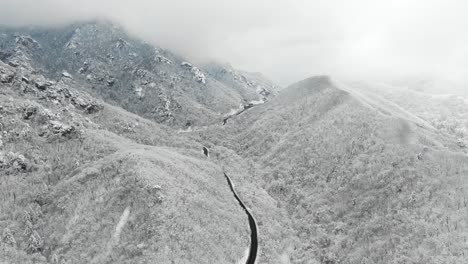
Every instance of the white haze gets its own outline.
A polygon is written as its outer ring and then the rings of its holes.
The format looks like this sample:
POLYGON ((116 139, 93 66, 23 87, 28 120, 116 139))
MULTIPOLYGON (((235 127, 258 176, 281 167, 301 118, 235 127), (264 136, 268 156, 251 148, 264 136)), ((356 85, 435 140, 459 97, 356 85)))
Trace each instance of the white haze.
POLYGON ((229 61, 236 67, 265 73, 269 77, 282 84, 287 84, 312 75, 327 74, 341 78, 380 80, 407 78, 422 76, 464 83, 468 76, 468 15, 468 1, 459 0, 322 0, 184 0, 100 0, 0 0, 0 25, 55 25, 101 17, 116 21, 132 32, 150 41, 175 51, 196 61, 211 60, 229 61))

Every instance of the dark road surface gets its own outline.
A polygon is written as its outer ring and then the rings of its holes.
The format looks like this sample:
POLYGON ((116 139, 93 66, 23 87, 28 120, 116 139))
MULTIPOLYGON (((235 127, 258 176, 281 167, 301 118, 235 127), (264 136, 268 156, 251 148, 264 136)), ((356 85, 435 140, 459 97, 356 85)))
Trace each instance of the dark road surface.
POLYGON ((243 108, 239 111, 232 115, 230 115, 224 118, 223 121, 223 127, 227 123, 229 119, 235 116, 237 116, 241 114, 251 108, 255 107, 256 105, 251 103, 247 103, 249 104, 243 106, 243 108))
POLYGON ((255 219, 239 197, 238 196, 236 192, 233 184, 229 176, 225 173, 224 174, 230 187, 230 188, 236 199, 247 214, 251 231, 251 244, 248 258, 247 259, 246 264, 255 264, 258 248, 257 227, 255 219))

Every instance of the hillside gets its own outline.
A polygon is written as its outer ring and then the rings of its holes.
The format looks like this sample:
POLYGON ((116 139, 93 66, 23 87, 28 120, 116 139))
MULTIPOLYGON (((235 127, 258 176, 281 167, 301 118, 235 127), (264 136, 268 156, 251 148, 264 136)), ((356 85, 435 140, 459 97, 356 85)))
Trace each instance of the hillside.
MULTIPOLYGON (((146 119, 144 113, 140 116, 120 108, 120 104, 105 95, 103 86, 92 86, 83 82, 81 75, 64 66, 47 66, 47 59, 40 59, 41 54, 51 53, 45 41, 51 37, 42 36, 42 42, 25 36, 17 38, 12 51, 4 44, 0 64, 0 104, 2 137, 0 142, 0 192, 2 201, 0 207, 0 263, 126 263, 235 263, 243 257, 249 245, 248 219, 234 197, 226 181, 223 167, 202 155, 202 145, 175 132, 174 128, 158 123, 159 119, 146 119)), ((281 230, 262 231, 262 237, 272 241, 260 249, 265 256, 263 260, 273 264, 283 249, 281 241, 285 235, 281 230)), ((257 217, 262 224, 279 221, 273 201, 265 192, 258 192, 257 196, 263 203, 257 217)), ((104 68, 117 71, 115 65, 106 64, 104 68)), ((250 189, 256 188, 255 184, 247 183, 250 189)), ((200 115, 200 119, 207 120, 207 116, 200 115)), ((111 93, 114 86, 106 88, 111 93)), ((185 110, 195 106, 191 103, 185 110)))
POLYGON ((132 37, 119 27, 107 22, 88 22, 57 28, 1 28, 0 37, 0 263, 242 263, 255 258, 257 263, 321 263, 325 264, 402 263, 467 263, 468 253, 466 245, 468 222, 466 194, 468 169, 466 138, 468 105, 463 97, 434 95, 370 83, 343 83, 326 76, 311 77, 282 89, 258 73, 249 73, 218 62, 196 65, 170 51, 132 37))
POLYGON ((249 78, 239 73, 238 77, 242 79, 242 83, 225 82, 212 76, 196 65, 167 50, 132 37, 119 27, 108 22, 93 22, 91 23, 82 23, 54 29, 46 28, 5 28, 0 39, 3 60, 13 64, 27 60, 37 70, 52 79, 60 78, 63 72, 67 73, 80 85, 93 95, 136 114, 160 123, 181 128, 206 125, 222 119, 224 115, 244 101, 256 99, 262 96, 260 92, 274 89, 275 85, 260 78, 249 78))
POLYGON ((207 132, 203 137, 214 145, 222 145, 234 150, 245 159, 253 161, 258 165, 256 179, 289 215, 296 240, 290 255, 291 263, 466 263, 466 208, 465 197, 467 182, 465 178, 468 167, 468 158, 453 139, 433 128, 416 122, 413 118, 373 100, 364 100, 356 92, 327 77, 314 77, 300 82, 285 89, 273 100, 232 119, 228 124, 218 130, 207 132))
POLYGON ((452 94, 431 94, 420 92, 416 92, 408 88, 388 85, 384 84, 366 83, 361 82, 352 84, 353 87, 381 102, 385 101, 390 102, 419 118, 420 120, 424 120, 427 124, 440 132, 445 136, 454 138, 462 149, 466 149, 468 145, 467 143, 468 123, 468 100, 463 96, 452 94))

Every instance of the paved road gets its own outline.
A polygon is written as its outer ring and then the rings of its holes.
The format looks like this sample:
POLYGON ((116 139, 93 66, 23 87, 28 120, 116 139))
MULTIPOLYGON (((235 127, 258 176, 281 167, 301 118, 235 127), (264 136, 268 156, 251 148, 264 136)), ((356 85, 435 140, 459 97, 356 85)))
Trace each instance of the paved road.
POLYGON ((247 214, 251 231, 251 244, 248 258, 247 259, 246 264, 255 264, 258 248, 257 226, 257 225, 255 220, 249 210, 244 204, 237 194, 231 179, 230 178, 225 172, 224 175, 226 178, 230 187, 230 188, 236 199, 247 214))

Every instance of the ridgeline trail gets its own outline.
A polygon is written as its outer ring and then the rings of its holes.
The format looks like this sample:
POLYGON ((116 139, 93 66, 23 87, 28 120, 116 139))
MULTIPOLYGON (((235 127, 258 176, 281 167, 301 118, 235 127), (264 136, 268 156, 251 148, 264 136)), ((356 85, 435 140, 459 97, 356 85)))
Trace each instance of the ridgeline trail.
POLYGON ((250 248, 249 255, 245 263, 248 264, 255 264, 258 248, 257 226, 257 225, 255 220, 249 210, 244 204, 237 194, 231 179, 230 178, 225 172, 224 175, 226 178, 228 182, 230 188, 236 199, 244 210, 248 217, 250 229, 251 231, 251 243, 250 248))

